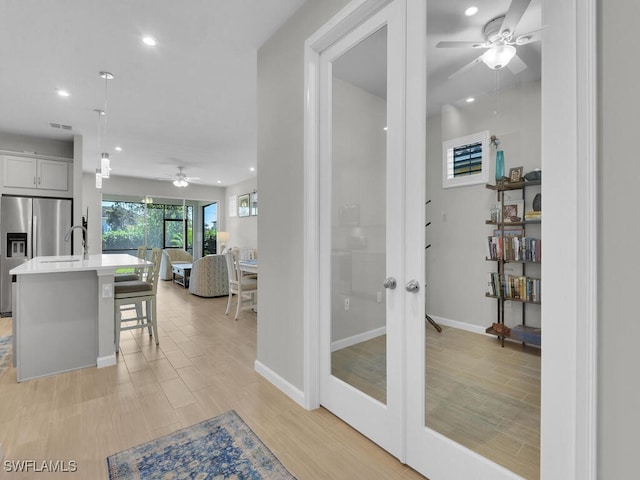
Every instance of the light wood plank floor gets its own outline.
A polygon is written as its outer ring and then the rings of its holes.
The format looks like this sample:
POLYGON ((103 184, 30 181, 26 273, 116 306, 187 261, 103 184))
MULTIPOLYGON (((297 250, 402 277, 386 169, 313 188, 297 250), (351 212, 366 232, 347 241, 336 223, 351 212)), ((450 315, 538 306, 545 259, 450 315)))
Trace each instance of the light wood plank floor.
MULTIPOLYGON (((540 441, 540 368, 541 350, 531 347, 524 347, 520 344, 507 342, 502 349, 495 338, 447 327, 440 333, 427 324, 425 343, 426 349, 425 370, 426 426, 528 479, 539 479, 540 441)), ((332 374, 383 403, 386 403, 386 335, 332 353, 332 374)))
MULTIPOLYGON (((143 332, 123 332, 117 365, 103 369, 90 368, 17 384, 15 380, 15 369, 9 367, 0 377, 0 446, 4 460, 77 460, 79 470, 74 474, 6 473, 0 464, 0 478, 21 479, 69 478, 88 479, 107 479, 105 458, 109 455, 225 412, 233 408, 298 479, 423 479, 420 475, 401 463, 324 409, 305 411, 254 371, 256 344, 256 313, 244 311, 237 322, 224 315, 227 298, 207 299, 199 298, 171 282, 160 282, 158 298, 160 341, 159 348, 143 332)), ((0 335, 11 334, 11 318, 0 319, 0 335)))

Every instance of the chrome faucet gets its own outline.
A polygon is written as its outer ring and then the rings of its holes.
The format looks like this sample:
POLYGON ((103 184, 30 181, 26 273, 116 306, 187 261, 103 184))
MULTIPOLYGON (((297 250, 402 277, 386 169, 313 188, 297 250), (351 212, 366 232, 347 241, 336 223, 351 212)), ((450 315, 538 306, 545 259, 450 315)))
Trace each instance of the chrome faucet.
POLYGON ((88 259, 88 244, 86 240, 87 232, 87 230, 84 226, 80 225, 76 225, 71 227, 64 237, 64 241, 70 241, 71 235, 74 229, 82 229, 83 231, 83 237, 82 242, 84 250, 83 257, 83 259, 88 259))

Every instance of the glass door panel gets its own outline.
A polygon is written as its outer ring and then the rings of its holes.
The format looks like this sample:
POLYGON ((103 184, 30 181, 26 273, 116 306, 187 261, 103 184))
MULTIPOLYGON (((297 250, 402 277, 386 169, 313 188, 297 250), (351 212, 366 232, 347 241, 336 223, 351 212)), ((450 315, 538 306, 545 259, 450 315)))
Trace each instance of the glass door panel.
POLYGON ((396 456, 402 456, 402 307, 403 288, 384 288, 387 277, 403 278, 403 242, 404 176, 403 123, 404 35, 402 28, 404 1, 391 3, 321 53, 320 60, 320 148, 321 170, 320 184, 321 264, 321 373, 320 398, 321 404, 396 456))
POLYGON ((332 62, 332 186, 331 197, 332 213, 331 240, 331 371, 333 375, 382 403, 386 403, 387 389, 386 340, 387 317, 384 285, 386 266, 386 108, 386 58, 387 26, 377 31, 332 62))

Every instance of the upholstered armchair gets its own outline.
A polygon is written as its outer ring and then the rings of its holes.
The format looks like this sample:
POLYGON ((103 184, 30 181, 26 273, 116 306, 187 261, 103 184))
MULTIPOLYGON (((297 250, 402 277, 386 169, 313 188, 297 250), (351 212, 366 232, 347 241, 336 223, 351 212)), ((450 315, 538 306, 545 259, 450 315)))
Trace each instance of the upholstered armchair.
POLYGON ((224 255, 208 255, 195 261, 192 267, 189 285, 189 290, 192 294, 203 297, 212 297, 228 295, 228 278, 226 261, 224 255))
POLYGON ((177 248, 167 248, 162 251, 160 270, 159 278, 163 280, 172 280, 173 277, 172 272, 172 264, 188 263, 192 263, 193 259, 192 255, 183 249, 177 248))

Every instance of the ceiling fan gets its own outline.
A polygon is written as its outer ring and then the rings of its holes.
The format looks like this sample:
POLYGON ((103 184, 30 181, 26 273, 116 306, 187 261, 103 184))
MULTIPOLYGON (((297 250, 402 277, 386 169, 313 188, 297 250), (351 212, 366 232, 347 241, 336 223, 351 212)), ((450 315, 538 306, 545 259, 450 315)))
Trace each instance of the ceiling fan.
POLYGON ((173 177, 158 178, 157 180, 173 181, 174 186, 182 188, 183 187, 187 187, 189 184, 189 182, 199 180, 199 177, 191 177, 187 176, 184 172, 184 167, 180 166, 176 168, 178 168, 178 173, 173 177))
POLYGON ((450 75, 449 79, 455 78, 470 69, 477 64, 483 62, 491 69, 498 70, 506 66, 514 74, 518 74, 528 67, 517 54, 516 46, 526 45, 540 40, 539 32, 548 27, 541 28, 524 34, 516 35, 516 28, 532 0, 512 0, 511 4, 507 13, 491 20, 483 28, 484 41, 477 42, 461 41, 442 41, 436 44, 436 48, 467 48, 486 49, 485 52, 457 71, 450 75))

